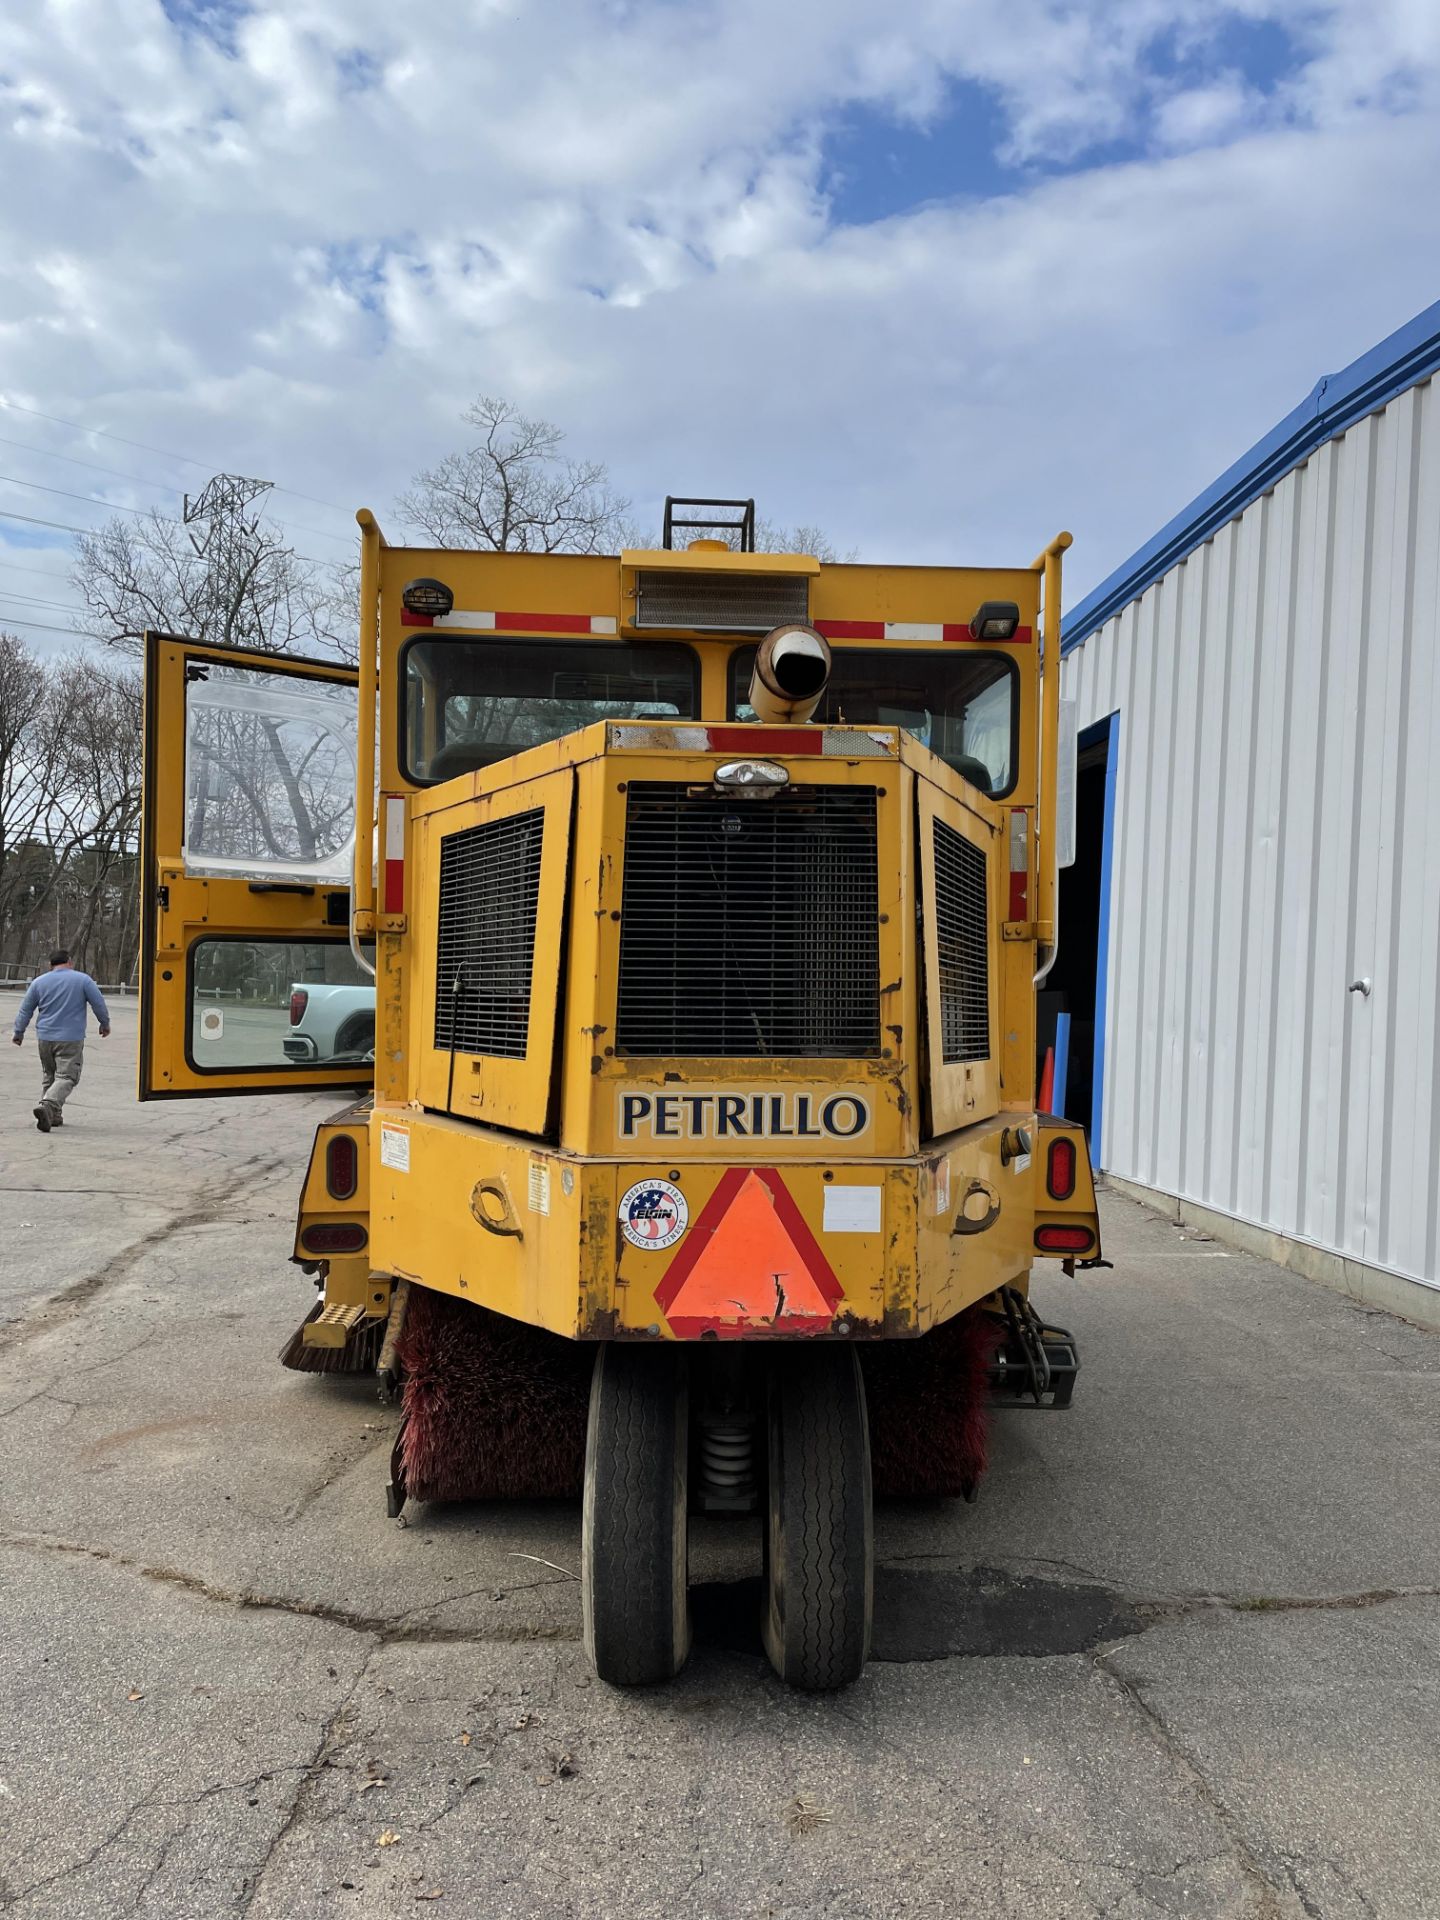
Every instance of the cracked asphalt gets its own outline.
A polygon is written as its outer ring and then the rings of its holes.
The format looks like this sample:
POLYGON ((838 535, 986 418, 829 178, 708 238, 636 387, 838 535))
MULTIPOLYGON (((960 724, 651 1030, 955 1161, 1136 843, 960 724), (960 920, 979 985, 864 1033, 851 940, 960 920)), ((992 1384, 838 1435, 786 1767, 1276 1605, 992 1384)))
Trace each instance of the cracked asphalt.
POLYGON ((134 1007, 121 1008, 111 1042, 94 1041, 62 1134, 33 1130, 35 1050, 0 1049, 0 1610, 0 1910, 16 1918, 247 1915, 259 1920, 413 1914, 865 1916, 1440 1916, 1440 1339, 1108 1198, 1104 1228, 1115 1271, 1067 1278, 1043 1268, 1036 1300, 1080 1337, 1083 1367, 1071 1413, 999 1413, 980 1503, 884 1505, 877 1514, 877 1659, 846 1695, 791 1695, 769 1675, 755 1633, 757 1529, 711 1523, 694 1542, 696 1651, 672 1688, 622 1695, 589 1676, 578 1643, 578 1510, 568 1505, 413 1510, 405 1527, 384 1519, 383 1484, 394 1419, 366 1383, 292 1375, 274 1360, 313 1295, 286 1257, 300 1172, 314 1122, 337 1102, 317 1097, 134 1105, 134 1007))

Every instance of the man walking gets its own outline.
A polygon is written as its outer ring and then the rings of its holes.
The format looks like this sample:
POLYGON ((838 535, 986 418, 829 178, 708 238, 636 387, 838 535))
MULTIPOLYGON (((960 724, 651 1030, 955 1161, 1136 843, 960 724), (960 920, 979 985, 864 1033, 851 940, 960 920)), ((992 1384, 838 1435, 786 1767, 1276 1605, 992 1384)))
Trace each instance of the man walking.
POLYGON ((41 1100, 33 1109, 38 1129, 44 1134, 63 1124, 62 1108, 80 1079, 83 1064, 87 1005, 95 1011, 101 1038, 107 1038, 111 1031, 108 1007, 91 976, 73 968, 69 952, 58 948, 50 956, 50 971, 34 979, 24 995, 15 1021, 13 1044, 19 1047, 32 1016, 38 1011, 37 1032, 43 1080, 41 1100))

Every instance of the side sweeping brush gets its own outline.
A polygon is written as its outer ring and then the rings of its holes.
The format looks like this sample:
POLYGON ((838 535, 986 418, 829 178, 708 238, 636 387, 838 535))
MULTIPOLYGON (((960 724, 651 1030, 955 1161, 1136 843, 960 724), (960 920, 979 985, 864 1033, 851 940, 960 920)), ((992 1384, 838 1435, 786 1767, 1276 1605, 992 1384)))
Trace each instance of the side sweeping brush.
MULTIPOLYGON (((429 1502, 527 1498, 579 1498, 582 1488, 589 1391, 596 1349, 508 1319, 462 1300, 412 1285, 395 1358, 403 1379, 401 1424, 392 1459, 391 1512, 397 1513, 407 1497, 429 1502)), ((974 1497, 987 1462, 989 1369, 1003 1329, 977 1306, 917 1340, 867 1343, 858 1348, 867 1392, 875 1493, 883 1497, 974 1497)))
POLYGON ((858 1348, 867 1397, 875 1495, 893 1497, 961 1497, 973 1501, 988 1461, 989 1371, 1004 1331, 990 1315, 975 1305, 916 1340, 869 1342, 858 1348))
POLYGON ((304 1338, 305 1328, 319 1319, 324 1309, 322 1301, 317 1301, 310 1313, 280 1351, 278 1358, 285 1367, 307 1373, 338 1374, 370 1373, 374 1371, 384 1336, 385 1322, 381 1320, 364 1320, 347 1331, 343 1345, 323 1345, 307 1343, 304 1338))
POLYGON ((392 1466, 394 1496, 430 1502, 514 1498, 578 1498, 582 1488, 589 1391, 595 1356, 593 1344, 573 1342, 447 1295, 412 1285, 397 1357, 403 1376, 402 1418, 392 1466))

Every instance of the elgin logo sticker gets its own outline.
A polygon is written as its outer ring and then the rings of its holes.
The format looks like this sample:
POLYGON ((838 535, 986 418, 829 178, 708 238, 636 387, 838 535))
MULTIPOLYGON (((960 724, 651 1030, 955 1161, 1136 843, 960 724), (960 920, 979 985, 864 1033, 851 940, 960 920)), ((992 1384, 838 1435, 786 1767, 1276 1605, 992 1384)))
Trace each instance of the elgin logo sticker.
POLYGON ((621 1198, 618 1211, 623 1235, 629 1244, 645 1251, 662 1251, 671 1247, 684 1233, 688 1224, 688 1207, 685 1197, 678 1187, 663 1179, 651 1178, 631 1186, 621 1198))

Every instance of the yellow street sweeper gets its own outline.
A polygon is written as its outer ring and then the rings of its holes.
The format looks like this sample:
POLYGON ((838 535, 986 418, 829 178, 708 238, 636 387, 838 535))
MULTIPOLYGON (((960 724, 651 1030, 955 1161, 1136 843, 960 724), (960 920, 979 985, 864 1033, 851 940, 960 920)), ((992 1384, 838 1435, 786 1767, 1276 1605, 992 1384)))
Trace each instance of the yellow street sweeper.
POLYGON ((294 1254, 322 1293, 283 1357, 310 1370, 376 1368, 404 1394, 389 1501, 583 1492, 583 1631, 597 1671, 617 1684, 668 1678, 688 1652, 686 1520, 694 1512, 760 1512, 765 1525, 764 1643, 778 1674, 804 1688, 843 1685, 863 1666, 871 1627, 871 1489, 968 1494, 981 1471, 987 1399, 1066 1405, 1076 1377, 1075 1342, 1029 1304, 1034 1260, 1100 1261, 1094 1191, 1083 1133, 1036 1106, 1036 991, 1056 948, 1060 535, 1030 567, 987 569, 840 564, 755 550, 753 502, 668 502, 663 547, 601 557, 393 548, 363 511, 359 669, 148 637, 141 1098, 363 1088, 318 1131, 301 1198, 294 1254))

